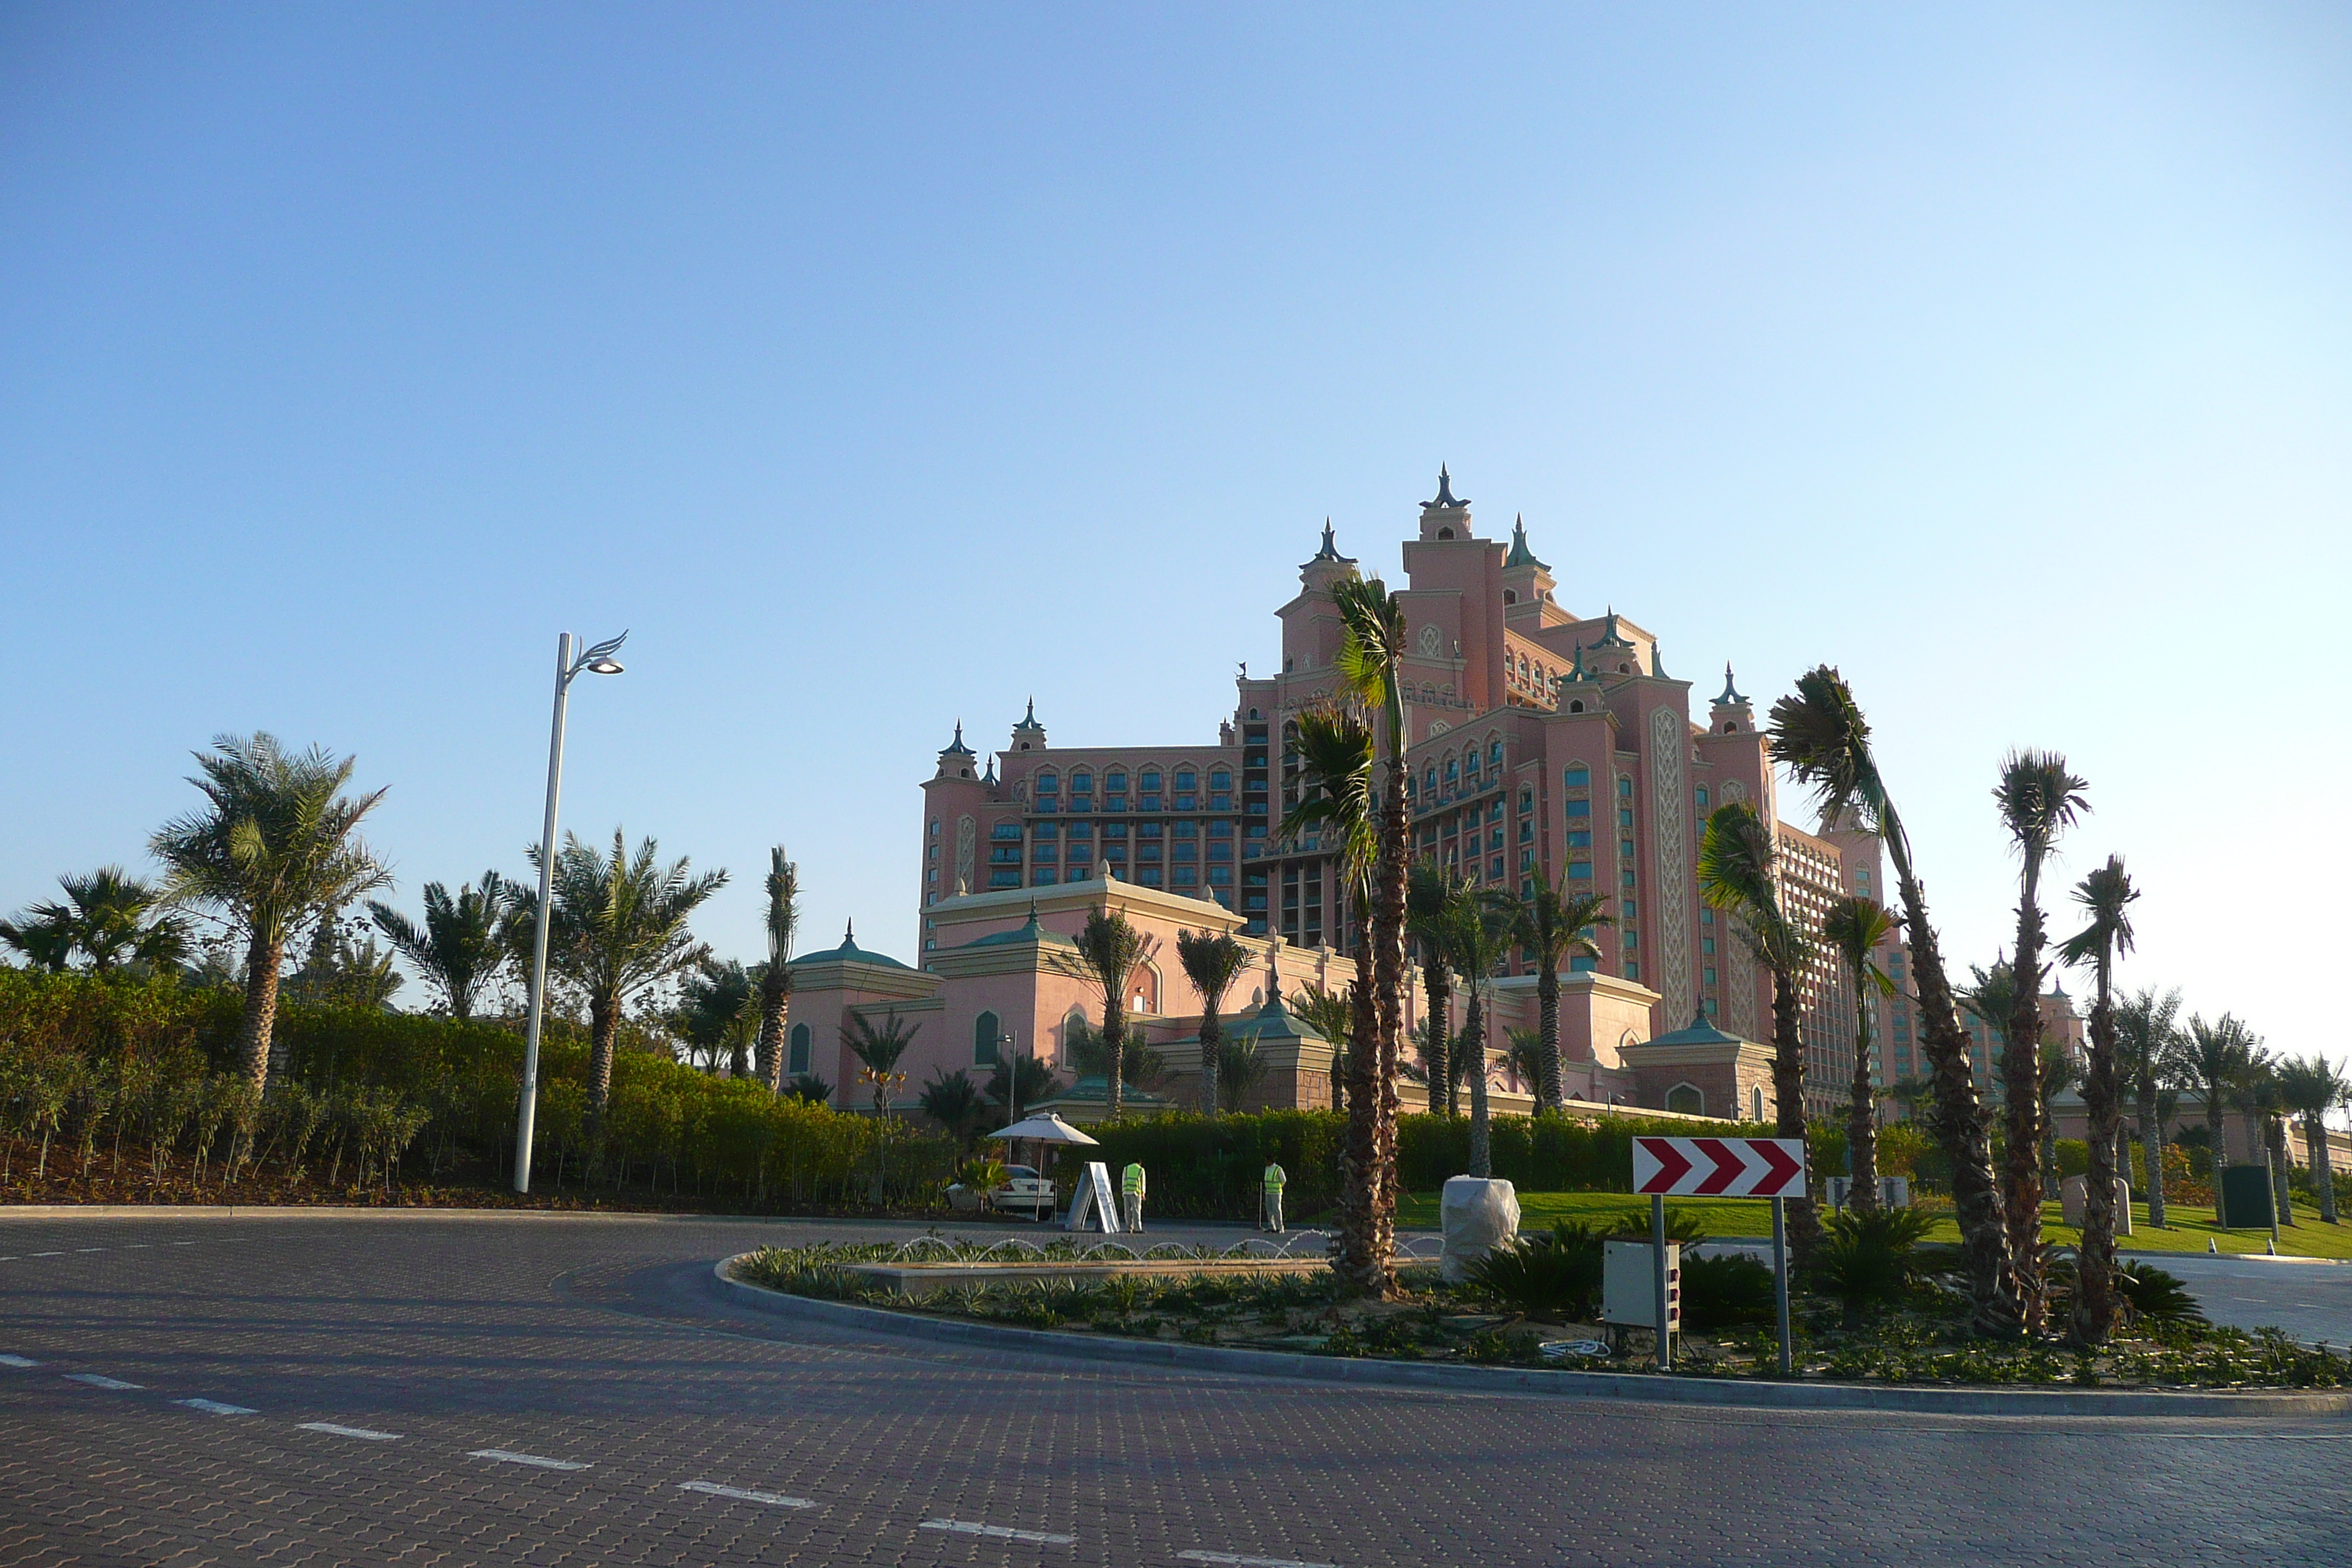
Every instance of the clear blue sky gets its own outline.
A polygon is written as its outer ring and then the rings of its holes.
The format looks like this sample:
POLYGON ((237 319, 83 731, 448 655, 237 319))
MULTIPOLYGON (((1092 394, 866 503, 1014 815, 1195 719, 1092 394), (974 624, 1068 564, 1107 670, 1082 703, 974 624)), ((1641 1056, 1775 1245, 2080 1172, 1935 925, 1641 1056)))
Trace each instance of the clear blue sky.
POLYGON ((630 629, 629 671, 574 702, 566 826, 640 834, 738 877, 702 927, 721 952, 754 956, 756 876, 778 839, 802 862, 812 945, 855 916, 868 944, 911 954, 919 783, 956 719, 995 744, 1032 692, 1057 742, 1139 742, 1213 734, 1237 660, 1276 657, 1274 620, 1328 513, 1346 550, 1387 571, 1442 459, 1495 531, 1522 510, 1572 610, 1614 605, 1662 636, 1669 668, 1711 689, 1727 658, 1765 701, 1818 659, 1843 665, 1873 716, 1954 957, 1990 959, 2015 892, 1988 794, 2005 747, 2063 748, 2098 809, 2066 843, 2062 885, 2119 849, 2147 889, 2128 982, 2179 983, 2200 1008, 2240 1010, 2280 1048, 2340 1053, 2342 937, 2315 892, 2346 741, 2347 514, 2352 512, 2352 13, 2333 5, 1633 8, 13 5, 0 13, 0 608, 9 752, 0 784, 0 909, 45 894, 56 872, 143 858, 147 833, 190 803, 187 752, 224 729, 326 742, 392 791, 371 831, 413 906, 421 881, 518 869, 537 827, 553 634, 630 629))

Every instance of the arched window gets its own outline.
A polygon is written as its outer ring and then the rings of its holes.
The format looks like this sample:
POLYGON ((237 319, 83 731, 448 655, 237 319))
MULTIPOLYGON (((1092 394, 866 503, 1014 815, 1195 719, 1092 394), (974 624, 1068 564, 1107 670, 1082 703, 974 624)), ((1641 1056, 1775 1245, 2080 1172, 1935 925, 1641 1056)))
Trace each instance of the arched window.
POLYGON ((1437 538, 1442 541, 1453 541, 1455 536, 1454 531, 1450 528, 1442 528, 1438 531, 1437 538))
POLYGON ((1464 770, 1468 778, 1474 782, 1478 779, 1480 769, 1479 756, 1474 745, 1464 756, 1464 770))
POLYGON ((1763 1092, 1760 1086, 1751 1086, 1751 1120, 1759 1122, 1765 1121, 1763 1092))
POLYGON ((976 1018, 974 1024, 973 1061, 976 1066, 992 1067, 1000 1063, 999 1041, 1002 1031, 999 1016, 992 1011, 982 1011, 976 1018))
POLYGON ((1517 596, 1515 591, 1506 589, 1504 595, 1504 602, 1507 605, 1515 605, 1517 601, 1517 596))
POLYGON ((1105 791, 1109 794, 1125 794, 1127 789, 1127 775, 1124 770, 1115 768, 1106 773, 1104 783, 1105 791))
POLYGON ((1457 783, 1461 775, 1458 759, 1449 753, 1444 760, 1444 779, 1448 784, 1457 783))
POLYGON ((1232 787, 1232 774, 1228 770, 1223 767, 1213 769, 1210 779, 1210 787, 1213 792, 1223 792, 1230 791, 1232 787))
POLYGON ((1580 713, 1585 711, 1585 705, 1580 699, 1570 702, 1569 710, 1571 713, 1580 713))
POLYGON ((1093 786, 1093 779, 1090 772, 1083 769, 1073 772, 1069 785, 1073 795, 1091 795, 1093 786))
POLYGON ((1696 802, 1697 805, 1703 808, 1709 805, 1710 797, 1710 792, 1706 786, 1701 785, 1696 787, 1696 802))
POLYGON ((812 1028, 806 1022, 794 1024, 790 1032, 789 1042, 788 1070, 790 1075, 797 1076, 811 1072, 812 1028))
POLYGON ((1502 769, 1504 762, 1504 750, 1502 742, 1498 740, 1490 741, 1488 751, 1488 763, 1491 770, 1498 771, 1502 769))
POLYGON ((1197 776, 1194 769, 1189 766, 1181 766, 1177 769, 1175 774, 1175 788, 1179 791, 1192 791, 1197 787, 1197 776))
POLYGON ((1431 764, 1426 770, 1425 778, 1425 786, 1427 791, 1432 793, 1435 792, 1438 786, 1438 776, 1437 770, 1434 764, 1431 764))
POLYGON ((1139 787, 1141 792, 1150 793, 1158 792, 1161 786, 1162 774, 1160 769, 1153 767, 1143 769, 1139 777, 1139 787))
MULTIPOLYGON (((1044 771, 1037 775, 1034 787, 1037 795, 1042 797, 1050 797, 1058 794, 1059 785, 1058 775, 1053 771, 1044 771)), ((936 822, 933 828, 936 832, 936 822)))
POLYGON ((1665 1109, 1671 1111, 1695 1115, 1704 1114, 1704 1093, 1696 1087, 1685 1081, 1669 1089, 1665 1098, 1665 1109))

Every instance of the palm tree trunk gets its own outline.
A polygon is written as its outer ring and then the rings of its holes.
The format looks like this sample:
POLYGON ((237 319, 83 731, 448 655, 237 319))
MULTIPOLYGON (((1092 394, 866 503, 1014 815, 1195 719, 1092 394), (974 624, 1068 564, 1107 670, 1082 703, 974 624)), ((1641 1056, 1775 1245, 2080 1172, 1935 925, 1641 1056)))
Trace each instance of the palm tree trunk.
POLYGON ((614 1057, 621 1015, 619 998, 600 991, 591 1000, 591 1052, 584 1132, 592 1145, 596 1142, 609 1101, 614 1057))
POLYGON ((1402 708, 1391 679, 1386 716, 1387 782, 1380 800, 1379 863, 1372 928, 1377 986, 1378 1055, 1376 1066, 1377 1131, 1372 1240, 1384 1294, 1393 1288, 1393 1233, 1397 1175, 1398 1073, 1402 1044, 1403 994, 1411 981, 1404 944, 1405 900, 1410 849, 1402 708))
POLYGON ((789 999, 789 978, 779 964, 772 963, 762 979, 761 1027, 759 1032, 757 1066, 760 1079, 772 1094, 781 1091, 789 999))
POLYGON ((1386 1258, 1375 1247, 1379 1142, 1378 1045, 1378 1011, 1370 977, 1371 968, 1368 953, 1359 961, 1359 974, 1351 989, 1350 1038, 1346 1067, 1348 1127, 1342 1157, 1339 1270, 1353 1290, 1383 1296, 1389 1289, 1390 1272, 1386 1258))
POLYGON ((1855 1066, 1850 1089, 1847 1132, 1851 1182, 1848 1205, 1858 1213, 1873 1213, 1879 1207, 1878 1181, 1875 1153, 1875 1096, 1871 1080, 1869 1062, 1870 1036, 1866 999, 1863 997, 1857 975, 1857 1035, 1855 1066))
POLYGON ((1960 1231, 1969 1289, 1979 1327, 2013 1331, 2019 1320, 2005 1227, 1991 1168, 1989 1131, 1969 1064, 1967 1038, 1960 1028, 1935 931, 1909 858, 1907 843, 1891 805, 1885 808, 1884 838, 1897 873, 1921 1019, 1922 1049, 1929 1063, 1936 1100, 1934 1129, 1950 1166, 1956 1221, 1960 1231))
POLYGON ((1427 1060, 1430 1078, 1430 1110, 1449 1118, 1457 1113, 1450 1026, 1451 988, 1448 973, 1443 962, 1434 960, 1423 965, 1423 973, 1428 1013, 1423 1024, 1430 1044, 1427 1060))
POLYGON ((2046 1319, 2046 1290, 2041 1263, 2041 1207, 2043 1191, 2039 994, 2042 923, 2038 903, 2039 862, 2029 858, 2023 872, 2012 968, 2015 993, 2000 1061, 2005 1103, 2005 1142, 2002 1199, 2008 1246, 2025 1329, 2030 1333, 2041 1332, 2046 1319))
POLYGON ((2290 1162, 2284 1117, 2265 1115, 2263 1121, 2264 1145, 2271 1157, 2271 1177, 2278 1223, 2284 1226, 2294 1226, 2291 1201, 2290 1162))
POLYGON ((2317 1112, 2305 1117, 2304 1130, 2310 1172, 2316 1194, 2322 1222, 2332 1225, 2339 1223, 2333 1182, 2331 1154, 2323 1120, 2317 1112))
POLYGON ((1559 1039, 1559 982, 1556 962, 1545 962, 1538 978, 1538 1056, 1541 1075, 1538 1109, 1559 1114, 1564 1110, 1564 1090, 1559 1039))
POLYGON ((2075 1335, 2087 1343, 2103 1343, 2112 1331, 2115 1314, 2113 1280, 2116 1265, 2116 1136, 2121 1119, 2116 1068, 2116 1037, 2109 979, 2104 959, 2088 1029, 2089 1047, 2082 1086, 2089 1154, 2074 1318, 2075 1335))
POLYGON ((2206 1120, 2209 1135, 2209 1165, 2218 1223, 2221 1211, 2222 1173, 2231 1163, 2228 1152, 2221 1105, 2222 1087, 2217 1082, 2208 1082, 2203 1089, 2206 1103, 2206 1120))
POLYGON ((1211 999, 1204 1007, 1199 1035, 1202 1056, 1202 1114, 1212 1120, 1219 1114, 1218 1080, 1222 1038, 1222 1030, 1215 1002, 1211 999))
POLYGON ((1123 1112, 1123 1060, 1126 1029, 1122 992, 1125 983, 1124 977, 1119 985, 1106 987, 1103 1026, 1107 1079, 1106 1089, 1107 1119, 1117 1120, 1123 1112))
POLYGON ((270 940, 257 932, 249 942, 244 1005, 237 1038, 238 1053, 257 1090, 267 1091, 272 1071, 278 1068, 275 1029, 284 945, 282 940, 270 940))
POLYGON ((1485 1038, 1485 1012, 1481 991, 1475 980, 1470 986, 1463 1046, 1469 1074, 1471 1107, 1467 1175, 1481 1179, 1491 1178, 1491 1129, 1485 1038))
MULTIPOLYGON (((1803 1047, 1801 1021, 1802 1001, 1794 973, 1775 968, 1773 1004, 1774 1056, 1772 1067, 1776 1103, 1776 1134, 1782 1139, 1804 1140, 1808 1131, 1803 1097, 1803 1047)), ((1791 1252, 1800 1269, 1809 1267, 1821 1233, 1817 1214, 1810 1196, 1787 1200, 1786 1224, 1791 1252)))
POLYGON ((2159 1118, 2156 1089, 2152 1079, 2141 1079, 2137 1108, 2141 1141, 2144 1186, 2151 1226, 2158 1228, 2166 1228, 2163 1164, 2164 1131, 2159 1118))

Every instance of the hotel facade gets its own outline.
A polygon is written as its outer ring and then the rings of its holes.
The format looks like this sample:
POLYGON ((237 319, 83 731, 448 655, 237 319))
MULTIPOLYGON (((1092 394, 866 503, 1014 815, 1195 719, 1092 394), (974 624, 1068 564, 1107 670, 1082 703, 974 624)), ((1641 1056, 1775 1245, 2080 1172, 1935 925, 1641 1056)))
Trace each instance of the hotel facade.
MULTIPOLYGON (((1785 907, 1810 927, 1839 896, 1885 894, 1877 839, 1848 824, 1805 829, 1780 820, 1778 791, 1753 704, 1730 676, 1707 698, 1667 669, 1657 634, 1616 611, 1576 614, 1516 521, 1508 542, 1482 536, 1444 472, 1402 548, 1403 670, 1413 853, 1454 867, 1478 887, 1522 894, 1541 879, 1607 899, 1613 923, 1594 932, 1600 953, 1562 976, 1562 1036, 1568 1091, 1583 1101, 1723 1117, 1769 1115, 1770 977, 1748 953, 1733 921, 1699 900, 1696 867, 1706 816, 1718 805, 1748 800, 1777 826, 1785 907)), ((917 877, 920 950, 909 963, 845 946, 796 961, 793 1060, 847 1082, 835 1038, 849 1009, 937 1016, 910 1055, 916 1070, 988 1069, 1007 1048, 1060 1060, 1072 1016, 1095 1012, 1060 952, 1091 910, 1116 907, 1145 928, 1158 949, 1137 986, 1135 1016, 1173 1069, 1165 1094, 1191 1102, 1201 1005, 1173 959, 1178 930, 1230 930, 1259 956, 1247 995, 1225 1005, 1250 1019, 1307 983, 1341 988, 1353 977, 1357 912, 1344 907, 1333 857, 1314 837, 1284 837, 1279 826, 1303 784, 1286 742, 1299 713, 1336 696, 1342 629, 1330 588, 1360 573, 1328 526, 1278 618, 1278 672, 1238 679, 1234 710, 1197 743, 1055 748, 1033 705, 984 758, 957 731, 923 786, 917 877)), ((1853 1064, 1853 990, 1832 961, 1805 975, 1809 1112, 1842 1105, 1853 1064)), ((1329 1048, 1276 1005, 1262 1047, 1297 1054, 1267 1076, 1272 1103, 1328 1104, 1329 1048)), ((1880 1021, 1873 1075, 1885 1083, 1917 1072, 1906 1007, 1880 1021)), ((1491 986, 1502 1026, 1533 1026, 1535 973, 1517 953, 1491 986)), ((1496 1047, 1498 1105, 1524 1110, 1528 1089, 1503 1068, 1496 1047)))

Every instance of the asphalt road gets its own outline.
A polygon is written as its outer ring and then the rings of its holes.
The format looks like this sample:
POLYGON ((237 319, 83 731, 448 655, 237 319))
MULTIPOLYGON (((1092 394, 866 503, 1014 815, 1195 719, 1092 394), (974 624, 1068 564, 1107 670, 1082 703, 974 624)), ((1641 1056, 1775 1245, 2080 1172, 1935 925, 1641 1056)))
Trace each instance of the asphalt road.
POLYGON ((719 1306, 705 1284, 712 1258, 814 1226, 710 1222, 436 1218, 162 1219, 0 1223, 0 1564, 677 1563, 1283 1564, 1556 1563, 2347 1563, 2352 1554, 2352 1422, 1969 1418, 1688 1408, 1368 1389, 966 1351, 808 1326, 719 1306))

